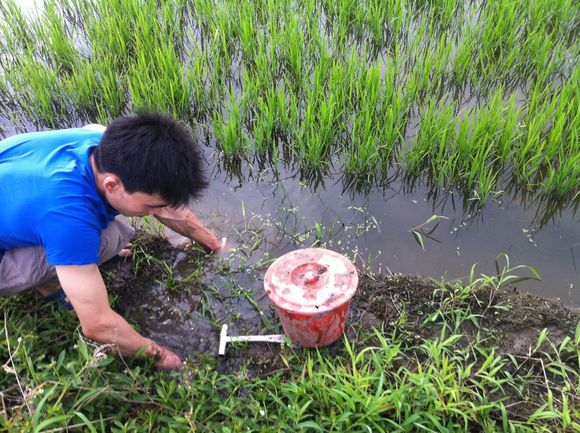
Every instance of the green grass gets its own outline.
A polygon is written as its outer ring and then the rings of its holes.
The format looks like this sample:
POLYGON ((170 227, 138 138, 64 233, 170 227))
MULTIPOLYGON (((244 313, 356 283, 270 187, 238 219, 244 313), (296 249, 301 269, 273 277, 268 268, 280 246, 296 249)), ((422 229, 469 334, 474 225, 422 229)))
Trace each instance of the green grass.
MULTIPOLYGON (((97 345, 83 338, 76 320, 68 314, 41 302, 34 294, 0 299, 3 315, 0 330, 0 356, 3 361, 3 373, 0 377, 0 424, 5 432, 91 431, 104 432, 204 431, 227 432, 257 431, 380 432, 469 432, 533 432, 574 431, 580 427, 578 406, 580 326, 574 338, 567 337, 555 346, 547 329, 543 331, 527 356, 500 354, 494 347, 493 333, 482 325, 482 315, 510 305, 484 305, 476 290, 486 287, 491 293, 518 279, 514 273, 524 270, 522 266, 510 267, 509 260, 497 275, 475 277, 473 270, 467 282, 441 283, 433 295, 440 307, 424 317, 422 327, 433 337, 418 337, 409 317, 403 311, 396 324, 386 329, 366 330, 354 323, 355 339, 344 339, 335 349, 305 350, 286 348, 281 351, 282 367, 271 373, 251 378, 242 370, 229 374, 216 372, 216 360, 201 353, 196 360, 189 360, 183 373, 163 373, 142 362, 123 361, 106 347, 97 345), (478 329, 482 331, 465 334, 464 329, 478 329)), ((237 296, 248 297, 242 289, 237 296)))

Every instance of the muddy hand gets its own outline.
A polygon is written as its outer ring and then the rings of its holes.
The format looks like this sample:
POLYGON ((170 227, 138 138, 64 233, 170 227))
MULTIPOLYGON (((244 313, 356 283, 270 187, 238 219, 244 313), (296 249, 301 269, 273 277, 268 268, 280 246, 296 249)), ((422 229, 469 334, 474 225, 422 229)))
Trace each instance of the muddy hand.
POLYGON ((192 248, 196 244, 201 246, 206 252, 213 253, 217 253, 221 251, 221 244, 219 239, 212 232, 208 231, 208 233, 204 236, 203 240, 194 240, 187 238, 180 239, 176 244, 177 248, 184 249, 192 248))
POLYGON ((156 345, 157 350, 156 357, 155 355, 156 360, 155 364, 158 368, 166 370, 177 370, 183 368, 183 362, 181 358, 176 354, 169 349, 160 345, 156 345))

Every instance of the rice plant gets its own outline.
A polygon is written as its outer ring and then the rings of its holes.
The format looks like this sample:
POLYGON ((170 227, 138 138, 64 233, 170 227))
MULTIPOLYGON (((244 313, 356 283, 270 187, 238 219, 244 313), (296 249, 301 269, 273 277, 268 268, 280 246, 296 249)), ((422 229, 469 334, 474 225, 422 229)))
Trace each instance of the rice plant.
POLYGON ((106 121, 134 109, 147 108, 169 112, 186 121, 211 125, 217 145, 228 155, 236 154, 250 159, 281 146, 284 155, 310 167, 325 165, 333 155, 347 172, 371 178, 376 174, 384 175, 393 165, 405 168, 407 174, 430 173, 436 182, 450 184, 484 196, 491 193, 504 172, 511 172, 531 190, 566 198, 577 189, 577 118, 578 47, 573 36, 580 12, 572 0, 516 2, 505 0, 494 2, 423 1, 411 0, 272 1, 259 2, 226 0, 160 1, 48 0, 40 13, 24 14, 13 0, 0 4, 0 94, 1 116, 56 127, 70 124, 76 119, 106 121), (412 133, 417 123, 425 132, 412 133))

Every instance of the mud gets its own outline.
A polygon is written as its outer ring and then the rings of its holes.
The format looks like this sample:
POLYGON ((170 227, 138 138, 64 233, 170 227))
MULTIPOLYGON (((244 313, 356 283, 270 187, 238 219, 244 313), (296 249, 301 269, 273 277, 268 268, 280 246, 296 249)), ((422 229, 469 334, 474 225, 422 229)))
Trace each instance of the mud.
MULTIPOLYGON (((173 349, 194 362, 201 359, 223 372, 233 372, 241 377, 261 377, 288 369, 283 356, 298 348, 285 345, 263 343, 229 344, 225 358, 217 355, 221 325, 227 322, 230 335, 283 333, 275 312, 261 289, 264 269, 231 271, 216 257, 197 251, 175 249, 167 242, 140 233, 135 243, 140 248, 133 259, 119 259, 105 266, 104 272, 110 291, 114 296, 114 307, 145 335, 173 349), (199 269, 196 273, 185 275, 188 269, 199 269)), ((479 318, 477 325, 465 326, 462 330, 468 339, 478 333, 489 338, 489 344, 498 347, 498 352, 524 356, 529 355, 542 329, 548 328, 550 341, 556 346, 567 336, 573 338, 580 314, 556 302, 525 293, 513 287, 497 291, 485 288, 463 296, 451 287, 441 288, 425 277, 405 275, 362 274, 349 311, 346 333, 350 340, 358 345, 374 344, 367 331, 375 327, 404 332, 408 338, 422 339, 438 336, 441 326, 435 321, 426 325, 426 319, 436 312, 469 309, 479 318)), ((340 353, 344 346, 340 340, 325 350, 331 353, 340 353)), ((541 350, 551 351, 547 341, 541 350)))
MULTIPOLYGON (((357 293, 352 304, 363 312, 363 327, 368 328, 374 326, 394 327, 398 325, 403 317, 405 328, 424 338, 433 338, 440 334, 440 326, 426 325, 426 320, 432 313, 453 309, 470 309, 479 320, 478 326, 469 326, 461 329, 469 337, 480 331, 489 339, 489 344, 498 347, 499 353, 509 353, 513 355, 525 355, 530 353, 530 348, 534 347, 540 333, 544 328, 548 329, 549 338, 555 346, 559 345, 566 336, 573 338, 576 326, 580 318, 578 312, 559 303, 520 291, 517 287, 511 286, 496 291, 484 286, 463 299, 451 286, 441 288, 426 277, 403 275, 363 275, 357 293)), ((540 349, 550 351, 550 347, 546 344, 540 349)))

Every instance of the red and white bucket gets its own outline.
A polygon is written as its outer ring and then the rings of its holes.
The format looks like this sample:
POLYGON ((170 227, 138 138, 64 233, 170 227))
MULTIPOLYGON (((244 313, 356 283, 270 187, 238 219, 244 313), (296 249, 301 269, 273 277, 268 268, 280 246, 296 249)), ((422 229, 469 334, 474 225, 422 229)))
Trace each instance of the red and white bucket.
POLYGON ((274 305, 279 316, 285 333, 296 344, 307 348, 322 347, 334 343, 344 332, 350 301, 356 290, 358 283, 358 275, 354 265, 343 256, 335 252, 319 248, 309 248, 294 251, 286 254, 274 261, 267 271, 264 280, 265 290, 270 300, 274 305))

